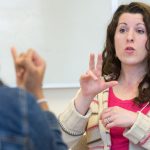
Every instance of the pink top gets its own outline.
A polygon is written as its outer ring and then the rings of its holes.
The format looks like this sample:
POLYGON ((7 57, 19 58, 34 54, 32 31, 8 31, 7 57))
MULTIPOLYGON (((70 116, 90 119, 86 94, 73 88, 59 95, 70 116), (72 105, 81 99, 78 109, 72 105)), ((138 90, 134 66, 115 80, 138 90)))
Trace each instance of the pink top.
MULTIPOLYGON (((111 145, 111 150, 128 150, 129 148, 129 140, 123 136, 123 134, 124 128, 118 127, 114 127, 110 129, 111 140, 112 146, 111 145)), ((116 97, 114 93, 113 92, 112 88, 110 88, 109 91, 108 103, 108 107, 118 106, 134 112, 140 111, 142 108, 143 107, 139 107, 133 103, 133 99, 127 100, 122 100, 116 97)), ((144 108, 142 112, 145 114, 150 110, 150 107, 145 107, 147 108, 144 108)), ((146 104, 143 105, 143 106, 144 107, 146 104)))

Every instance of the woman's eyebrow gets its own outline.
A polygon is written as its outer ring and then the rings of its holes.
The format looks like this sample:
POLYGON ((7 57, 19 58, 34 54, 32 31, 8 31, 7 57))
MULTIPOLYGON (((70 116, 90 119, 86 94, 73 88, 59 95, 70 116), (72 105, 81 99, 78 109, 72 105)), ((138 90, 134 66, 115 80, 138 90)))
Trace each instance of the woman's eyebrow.
MULTIPOLYGON (((127 25, 127 23, 123 22, 119 23, 117 24, 119 25, 127 25)), ((136 26, 140 26, 139 25, 145 26, 145 24, 143 23, 137 23, 136 26)))
POLYGON ((145 24, 143 23, 138 23, 136 24, 137 26, 140 25, 145 26, 145 24))
POLYGON ((118 25, 127 25, 127 23, 121 22, 122 23, 118 23, 118 25))

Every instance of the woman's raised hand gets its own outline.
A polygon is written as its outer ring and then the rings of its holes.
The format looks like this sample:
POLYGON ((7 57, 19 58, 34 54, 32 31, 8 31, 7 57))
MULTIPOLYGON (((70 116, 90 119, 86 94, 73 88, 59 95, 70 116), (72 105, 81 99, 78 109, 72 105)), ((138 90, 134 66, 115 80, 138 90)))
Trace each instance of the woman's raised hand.
POLYGON ((85 74, 81 75, 80 80, 80 85, 81 89, 79 95, 75 101, 75 105, 77 109, 81 114, 85 114, 88 109, 91 102, 96 95, 104 90, 117 84, 119 82, 115 81, 106 82, 102 76, 102 55, 100 54, 98 54, 97 59, 97 63, 95 63, 95 56, 94 54, 90 54, 89 67, 89 69, 85 74))
POLYGON ((92 54, 90 55, 89 68, 89 69, 86 74, 83 74, 80 79, 80 83, 82 95, 87 99, 93 99, 96 95, 104 90, 117 84, 117 81, 114 81, 106 82, 102 76, 102 55, 100 54, 98 54, 96 66, 95 63, 95 56, 96 55, 92 54))

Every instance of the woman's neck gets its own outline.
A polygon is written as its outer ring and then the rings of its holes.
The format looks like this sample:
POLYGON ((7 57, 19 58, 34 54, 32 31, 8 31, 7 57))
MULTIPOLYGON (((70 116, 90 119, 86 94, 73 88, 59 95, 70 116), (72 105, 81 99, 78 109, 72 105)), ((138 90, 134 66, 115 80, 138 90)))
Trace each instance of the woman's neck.
POLYGON ((121 70, 120 75, 118 79, 118 83, 117 85, 113 87, 113 90, 116 96, 117 97, 123 100, 125 100, 132 99, 138 95, 138 88, 139 84, 143 79, 144 76, 146 72, 146 69, 142 67, 136 66, 137 67, 131 66, 127 66, 123 65, 121 70))
POLYGON ((146 73, 146 67, 140 66, 142 67, 138 66, 128 66, 122 65, 122 67, 118 81, 119 82, 122 84, 129 86, 132 85, 130 86, 137 84, 139 84, 142 80, 144 76, 146 73))

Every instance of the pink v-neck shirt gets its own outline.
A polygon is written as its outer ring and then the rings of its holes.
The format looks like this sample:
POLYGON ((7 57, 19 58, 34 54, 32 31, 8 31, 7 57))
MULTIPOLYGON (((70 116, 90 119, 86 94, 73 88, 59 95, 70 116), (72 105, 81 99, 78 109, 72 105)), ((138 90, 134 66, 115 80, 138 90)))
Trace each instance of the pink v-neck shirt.
MULTIPOLYGON (((110 129, 111 140, 112 146, 111 145, 111 150, 128 150, 129 148, 129 140, 123 136, 123 132, 125 128, 118 127, 114 127, 110 129)), ((110 88, 109 91, 108 103, 108 107, 118 106, 131 111, 136 112, 141 110, 143 108, 141 107, 139 108, 138 106, 134 104, 133 99, 127 100, 122 100, 116 97, 114 93, 113 92, 112 88, 110 88)), ((142 113, 146 114, 150 109, 150 107, 145 107, 142 111, 142 113)), ((143 105, 143 106, 144 107, 146 104, 143 105)))

